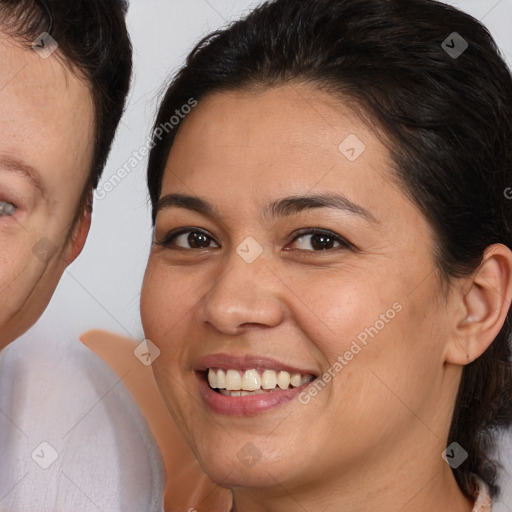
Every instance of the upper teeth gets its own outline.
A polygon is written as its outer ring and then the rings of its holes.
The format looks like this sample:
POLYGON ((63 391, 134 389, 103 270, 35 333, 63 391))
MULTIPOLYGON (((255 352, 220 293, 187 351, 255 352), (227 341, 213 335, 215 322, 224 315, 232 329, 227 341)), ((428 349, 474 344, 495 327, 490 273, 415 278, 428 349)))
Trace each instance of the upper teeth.
POLYGON ((277 385, 282 390, 300 386, 312 380, 312 375, 291 374, 286 371, 276 372, 272 370, 263 370, 260 376, 259 370, 253 369, 243 371, 232 369, 225 370, 221 369, 209 369, 208 374, 208 381, 211 387, 215 389, 225 389, 230 391, 245 390, 243 391, 270 390, 275 389, 277 385))

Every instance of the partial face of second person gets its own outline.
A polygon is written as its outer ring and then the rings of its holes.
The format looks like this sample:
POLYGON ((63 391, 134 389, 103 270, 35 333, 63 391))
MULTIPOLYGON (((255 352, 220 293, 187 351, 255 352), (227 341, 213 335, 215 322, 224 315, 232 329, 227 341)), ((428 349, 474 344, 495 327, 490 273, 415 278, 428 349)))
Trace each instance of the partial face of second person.
POLYGON ((91 165, 94 124, 92 96, 85 80, 79 79, 56 53, 45 59, 36 51, 28 49, 0 31, 0 167, 0 204, 4 212, 0 217, 0 348, 19 336, 35 322, 47 305, 66 266, 78 255, 85 239, 89 218, 81 218, 72 233, 72 222, 75 216, 91 165))
MULTIPOLYGON (((460 375, 460 366, 447 364, 455 307, 442 293, 434 261, 433 233, 426 219, 394 180, 389 153, 378 137, 343 103, 309 86, 297 84, 255 92, 220 92, 203 99, 182 124, 168 159, 155 229, 155 239, 144 282, 141 305, 145 335, 162 350, 153 367, 160 388, 171 411, 207 473, 223 486, 281 490, 308 490, 336 489, 345 497, 356 488, 361 501, 361 475, 376 488, 392 488, 384 483, 392 475, 395 482, 406 481, 420 469, 447 481, 452 472, 441 458, 460 375), (244 370, 257 369, 261 378, 266 370, 319 378, 331 368, 333 376, 316 394, 299 395, 300 387, 241 396, 226 396, 207 384, 208 368, 236 371, 243 380, 244 370), (354 152, 340 144, 350 136, 354 152)), ((425 488, 426 479, 417 481, 417 489, 425 488)), ((256 379, 250 372, 246 382, 256 379)))

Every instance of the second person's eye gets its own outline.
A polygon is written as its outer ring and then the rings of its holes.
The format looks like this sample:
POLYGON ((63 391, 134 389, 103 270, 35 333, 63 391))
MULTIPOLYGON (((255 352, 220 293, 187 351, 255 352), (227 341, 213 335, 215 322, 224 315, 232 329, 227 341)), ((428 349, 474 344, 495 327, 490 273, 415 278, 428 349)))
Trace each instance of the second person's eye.
POLYGON ((0 216, 12 216, 16 212, 17 208, 15 205, 9 202, 0 200, 0 216))

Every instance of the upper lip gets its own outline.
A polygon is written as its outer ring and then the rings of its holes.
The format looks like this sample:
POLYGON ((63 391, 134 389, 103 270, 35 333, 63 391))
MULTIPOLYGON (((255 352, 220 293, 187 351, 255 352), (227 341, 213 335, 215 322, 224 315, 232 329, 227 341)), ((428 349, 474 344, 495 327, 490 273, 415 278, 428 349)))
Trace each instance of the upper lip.
POLYGON ((248 370, 250 369, 263 370, 286 371, 291 374, 297 374, 317 376, 317 372, 307 368, 299 368, 264 356, 254 355, 232 355, 223 353, 219 353, 203 357, 196 362, 196 371, 205 371, 210 368, 248 370))

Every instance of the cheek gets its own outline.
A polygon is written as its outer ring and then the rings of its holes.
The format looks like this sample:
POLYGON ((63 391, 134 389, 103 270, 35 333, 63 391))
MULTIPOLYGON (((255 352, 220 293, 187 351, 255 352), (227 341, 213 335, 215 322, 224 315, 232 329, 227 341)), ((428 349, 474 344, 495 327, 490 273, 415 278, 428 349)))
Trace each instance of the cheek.
POLYGON ((32 236, 22 236, 18 233, 7 233, 0 229, 0 300, 2 303, 12 307, 18 298, 29 293, 32 287, 43 273, 46 265, 42 254, 37 251, 36 239, 32 236))
POLYGON ((195 416, 196 401, 190 399, 190 391, 181 383, 177 384, 177 380, 181 378, 180 363, 185 360, 183 354, 188 345, 186 332, 188 328, 192 306, 198 299, 194 293, 194 287, 180 272, 170 268, 154 257, 150 257, 142 285, 140 306, 141 316, 145 337, 157 345, 160 350, 160 355, 152 366, 157 385, 167 407, 179 428, 185 429, 184 434, 186 438, 191 430, 187 418, 195 416))
POLYGON ((393 392, 413 403, 422 399, 442 367, 442 350, 444 335, 440 310, 436 306, 436 291, 433 286, 410 295, 391 279, 378 280, 373 276, 354 278, 345 275, 341 278, 296 280, 290 287, 301 300, 296 300, 293 306, 294 321, 321 354, 325 379, 332 384, 333 397, 350 397, 353 404, 366 404, 365 410, 385 410, 395 405, 402 406, 394 397, 393 392))
POLYGON ((442 371, 442 332, 431 328, 437 316, 429 301, 422 303, 402 300, 394 303, 391 309, 383 309, 384 316, 374 318, 359 332, 364 335, 354 337, 351 346, 344 354, 341 362, 342 370, 336 384, 338 391, 344 395, 351 397, 350 402, 356 406, 364 404, 359 413, 367 418, 365 424, 369 425, 373 424, 372 416, 383 430, 392 425, 410 425, 417 421, 411 411, 426 417, 430 398, 433 389, 437 389, 442 371), (390 421, 390 414, 396 419, 390 421))
POLYGON ((171 341, 180 339, 176 335, 192 306, 197 299, 194 292, 194 284, 183 279, 178 272, 170 269, 160 262, 150 258, 144 278, 141 294, 141 317, 146 337, 158 344, 163 356, 166 348, 171 341))
POLYGON ((0 262, 0 326, 6 327, 12 322, 11 328, 15 328, 18 336, 23 332, 22 328, 28 328, 42 313, 48 303, 62 273, 61 260, 57 253, 59 249, 46 239, 39 239, 31 233, 23 237, 18 235, 10 237, 5 237, 5 232, 0 232, 1 247, 0 262))
POLYGON ((287 281, 287 287, 293 292, 289 297, 289 307, 299 328, 323 355, 324 360, 330 365, 348 351, 352 350, 353 354, 348 354, 349 358, 360 351, 353 343, 356 342, 363 348, 389 326, 399 314, 396 310, 400 305, 393 307, 397 296, 396 290, 383 288, 379 294, 375 293, 375 280, 371 276, 365 280, 359 275, 340 272, 309 277, 296 277, 287 281))

